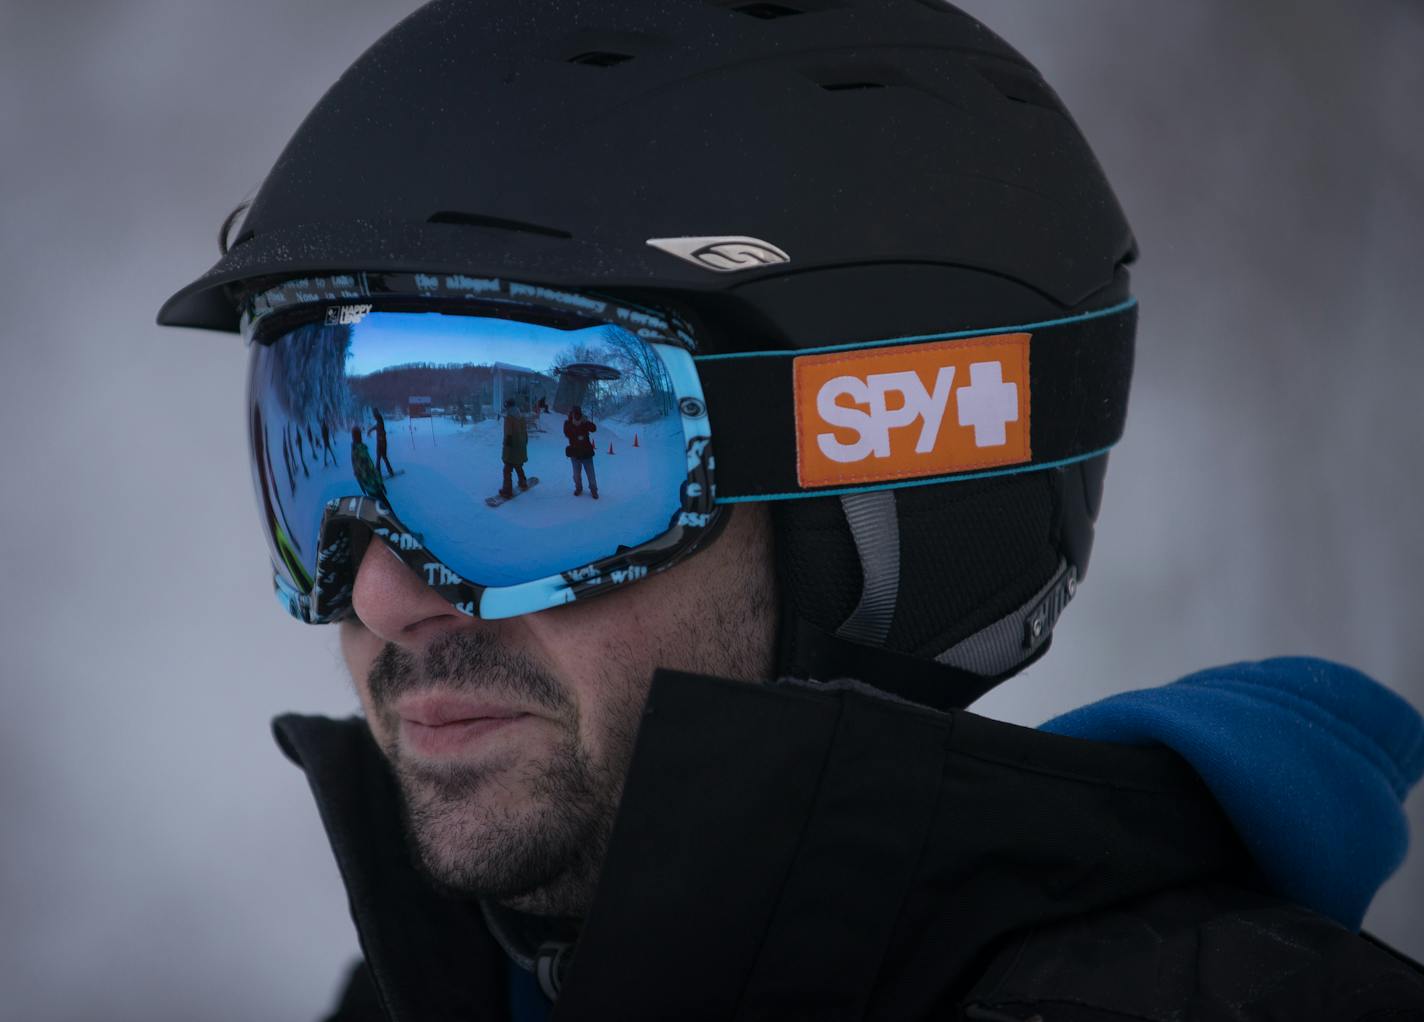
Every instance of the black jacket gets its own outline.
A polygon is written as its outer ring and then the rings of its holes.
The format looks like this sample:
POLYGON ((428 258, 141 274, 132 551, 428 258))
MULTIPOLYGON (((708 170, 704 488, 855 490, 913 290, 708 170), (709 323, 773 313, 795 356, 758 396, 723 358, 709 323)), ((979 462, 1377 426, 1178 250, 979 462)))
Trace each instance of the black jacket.
MULTIPOLYGON (((1195 773, 1171 750, 1097 743, 1053 735, 958 712, 941 713, 855 689, 760 686, 659 671, 653 683, 603 873, 554 1013, 554 1019, 947 1019, 1064 1022, 1243 1020, 1424 1021, 1424 968, 1376 942, 1266 893, 1235 833, 1195 773)), ((346 885, 365 957, 334 1019, 437 1022, 508 1018, 508 962, 475 905, 437 895, 412 868, 400 830, 394 785, 362 721, 286 716, 274 724, 280 743, 308 773, 346 885)))

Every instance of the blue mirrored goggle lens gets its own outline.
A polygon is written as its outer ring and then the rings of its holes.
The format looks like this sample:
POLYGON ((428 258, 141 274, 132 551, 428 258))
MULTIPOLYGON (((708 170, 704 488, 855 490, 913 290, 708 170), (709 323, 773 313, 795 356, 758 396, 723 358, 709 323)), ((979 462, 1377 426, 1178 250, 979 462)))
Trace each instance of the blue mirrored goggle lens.
POLYGON ((605 323, 552 326, 512 319, 433 312, 335 310, 321 322, 303 323, 252 349, 250 380, 252 472, 277 572, 301 593, 311 589, 323 516, 329 500, 360 495, 383 498, 396 518, 437 558, 468 581, 485 586, 516 585, 574 569, 663 534, 681 507, 680 486, 688 475, 686 445, 668 358, 682 354, 605 323))

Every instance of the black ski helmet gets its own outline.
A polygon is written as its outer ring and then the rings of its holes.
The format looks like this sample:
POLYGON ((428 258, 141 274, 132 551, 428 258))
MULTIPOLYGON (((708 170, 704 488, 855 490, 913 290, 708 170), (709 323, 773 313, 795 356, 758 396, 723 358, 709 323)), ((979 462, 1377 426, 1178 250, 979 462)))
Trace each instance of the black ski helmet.
MULTIPOLYGON (((541 0, 433 0, 392 29, 346 72, 305 120, 264 182, 220 262, 164 304, 159 323, 236 331, 240 297, 258 287, 307 274, 359 270, 481 273, 599 291, 681 313, 711 350, 786 349, 1046 321, 1123 305, 1136 243, 1097 161, 1057 96, 1025 59, 972 17, 939 0, 617 0, 583 5, 541 0), (723 242, 678 254, 650 241, 692 237, 723 242)), ((1044 652, 1057 615, 1087 568, 1106 454, 1058 467, 987 479, 774 503, 778 572, 784 595, 780 670, 801 677, 853 676, 935 705, 964 705, 1044 652)), ((1076 372, 1116 374, 1125 403, 1129 354, 1103 366, 1084 356, 1076 372)))

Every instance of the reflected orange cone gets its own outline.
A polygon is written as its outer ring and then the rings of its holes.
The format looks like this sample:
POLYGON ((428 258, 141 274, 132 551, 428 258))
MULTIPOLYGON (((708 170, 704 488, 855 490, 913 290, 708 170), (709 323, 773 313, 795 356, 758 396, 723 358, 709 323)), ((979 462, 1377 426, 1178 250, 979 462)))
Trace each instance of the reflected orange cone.
POLYGON ((636 432, 632 447, 636 448, 640 447, 638 435, 636 432))
POLYGON ((609 455, 613 455, 614 453, 613 443, 610 441, 608 452, 609 455))

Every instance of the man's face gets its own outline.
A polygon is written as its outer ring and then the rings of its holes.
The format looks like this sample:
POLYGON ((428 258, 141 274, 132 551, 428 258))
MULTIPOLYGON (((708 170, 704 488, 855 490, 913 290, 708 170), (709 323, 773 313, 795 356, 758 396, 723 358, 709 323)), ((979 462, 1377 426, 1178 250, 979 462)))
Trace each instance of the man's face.
POLYGON ((341 625, 341 646, 373 736, 392 766, 405 802, 407 826, 425 869, 437 882, 462 892, 489 897, 518 910, 553 916, 582 916, 589 906, 615 814, 652 672, 659 666, 754 681, 771 676, 777 619, 769 514, 762 506, 740 506, 713 545, 675 567, 603 597, 509 620, 483 621, 463 616, 420 582, 382 543, 370 544, 358 572, 352 600, 356 615, 341 625))

